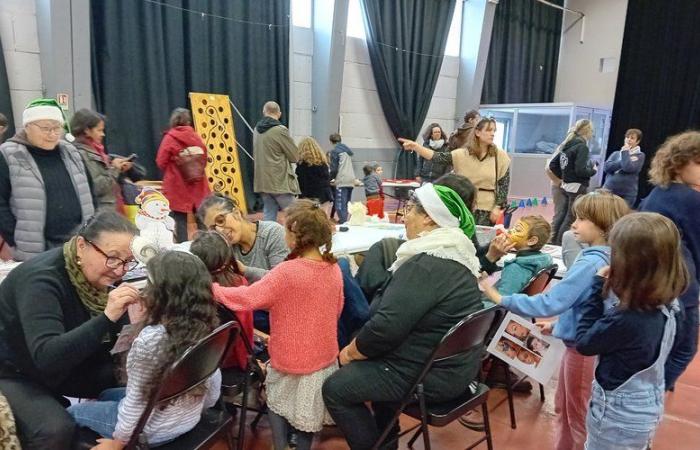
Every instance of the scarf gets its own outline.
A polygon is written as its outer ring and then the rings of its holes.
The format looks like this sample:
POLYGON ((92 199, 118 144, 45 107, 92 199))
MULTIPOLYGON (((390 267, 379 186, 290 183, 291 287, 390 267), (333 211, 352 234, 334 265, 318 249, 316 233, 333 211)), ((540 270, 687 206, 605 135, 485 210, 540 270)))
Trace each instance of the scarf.
POLYGON ((423 253, 443 259, 451 260, 463 265, 477 278, 480 276, 480 270, 481 266, 479 260, 476 255, 476 250, 471 240, 457 227, 444 228, 440 227, 433 230, 421 233, 417 238, 409 240, 404 243, 397 249, 396 254, 397 258, 388 271, 395 271, 409 259, 418 254, 423 253))
POLYGON ((442 148, 445 142, 444 139, 434 140, 430 139, 429 144, 430 147, 435 150, 438 150, 442 148))
POLYGON ((84 275, 78 262, 77 249, 77 237, 73 237, 72 239, 64 244, 63 249, 65 265, 71 283, 74 287, 81 301, 93 317, 103 313, 107 303, 108 292, 106 288, 101 289, 94 286, 88 282, 84 275))

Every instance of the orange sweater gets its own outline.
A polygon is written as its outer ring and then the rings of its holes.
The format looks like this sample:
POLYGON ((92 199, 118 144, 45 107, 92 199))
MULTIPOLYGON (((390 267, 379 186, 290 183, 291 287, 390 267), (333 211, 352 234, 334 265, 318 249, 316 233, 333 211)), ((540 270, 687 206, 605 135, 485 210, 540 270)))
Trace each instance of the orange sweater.
POLYGON ((250 286, 232 287, 224 287, 214 284, 214 295, 218 302, 235 311, 264 309, 270 311, 270 338, 268 348, 272 367, 284 373, 304 375, 312 373, 328 366, 336 359, 338 354, 337 333, 337 323, 343 308, 343 285, 341 271, 337 264, 300 258, 280 263, 261 279, 250 286))

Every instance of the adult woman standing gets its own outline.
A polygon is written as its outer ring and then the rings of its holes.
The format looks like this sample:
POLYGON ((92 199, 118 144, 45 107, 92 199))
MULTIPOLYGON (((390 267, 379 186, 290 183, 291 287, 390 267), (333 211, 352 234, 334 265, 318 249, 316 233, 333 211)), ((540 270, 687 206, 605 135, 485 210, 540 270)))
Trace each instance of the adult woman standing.
POLYGON ((184 108, 175 108, 171 114, 168 131, 166 131, 157 153, 156 162, 159 168, 164 172, 163 179, 163 193, 169 201, 172 216, 176 225, 176 238, 178 242, 188 241, 187 222, 187 213, 194 213, 202 201, 210 192, 207 178, 204 172, 207 159, 207 150, 205 145, 194 129, 190 111, 184 108))
POLYGON ((596 168, 589 159, 589 149, 586 142, 592 138, 594 130, 591 121, 587 119, 582 119, 577 121, 560 146, 560 152, 550 161, 549 168, 554 175, 562 180, 561 187, 565 195, 563 199, 566 213, 559 217, 559 221, 553 224, 553 237, 552 242, 557 245, 561 244, 563 233, 569 229, 574 220, 573 204, 578 197, 586 193, 592 176, 596 174, 596 168))
POLYGON ((97 205, 97 210, 116 210, 122 213, 123 203, 119 181, 119 176, 123 173, 128 172, 133 167, 133 163, 125 158, 111 158, 107 153, 103 144, 105 133, 105 118, 102 114, 86 109, 81 109, 75 113, 71 119, 71 132, 75 137, 74 145, 79 150, 92 181, 92 193, 97 205))
POLYGON ((510 182, 510 159, 506 152, 496 147, 493 142, 496 129, 496 121, 491 118, 483 118, 476 125, 468 137, 464 148, 459 148, 449 152, 440 153, 424 147, 414 141, 402 138, 399 139, 405 150, 415 151, 422 157, 435 163, 453 165, 455 173, 467 177, 478 190, 476 198, 476 208, 473 213, 478 225, 493 225, 499 218, 507 202, 507 198, 510 182))
POLYGON ((64 119, 62 110, 54 99, 38 99, 28 104, 23 114, 23 124, 25 128, 0 146, 0 234, 7 243, 14 248, 13 259, 24 261, 48 249, 58 247, 68 240, 78 226, 94 213, 93 199, 90 190, 87 171, 79 152, 72 144, 62 140, 64 119))
MULTIPOLYGON (((244 215, 234 200, 222 194, 215 193, 206 197, 198 208, 197 215, 201 223, 208 228, 217 230, 223 235, 231 246, 240 271, 244 275, 250 284, 262 278, 271 269, 286 259, 289 251, 285 241, 285 228, 277 222, 269 221, 250 222, 244 215)), ((255 311, 255 326, 259 331, 269 332, 268 314, 263 311, 255 311)))
MULTIPOLYGON (((415 174, 416 180, 420 182, 432 182, 450 170, 450 165, 443 164, 418 156, 418 159, 415 174)), ((431 149, 436 152, 445 152, 449 151, 448 147, 446 134, 438 123, 432 123, 425 131, 423 135, 423 146, 431 149)))
POLYGON ((90 219, 72 239, 62 246, 38 255, 11 272, 0 286, 0 391, 6 396, 15 416, 23 449, 69 449, 74 433, 74 423, 58 399, 62 395, 77 397, 96 397, 103 389, 115 386, 114 369, 109 351, 120 327, 119 322, 129 305, 140 300, 138 291, 127 284, 108 292, 109 287, 120 281, 124 274, 136 265, 129 246, 136 231, 135 226, 115 212, 105 211, 90 219))
MULTIPOLYGON (((398 248, 396 260, 390 268, 392 275, 382 292, 377 294, 371 304, 370 318, 353 341, 340 352, 339 360, 343 367, 326 381, 323 388, 324 401, 332 417, 347 439, 351 449, 370 449, 379 437, 381 430, 393 416, 394 410, 388 403, 399 401, 410 387, 435 347, 450 328, 469 314, 477 311, 483 307, 477 282, 480 266, 471 237, 475 232, 474 219, 467 205, 473 204, 476 190, 468 179, 456 175, 435 185, 427 183, 415 191, 415 198, 409 202, 405 219, 408 240, 398 248), (372 402, 374 413, 366 406, 366 402, 372 402)), ((427 400, 446 401, 463 394, 477 374, 480 364, 480 352, 472 352, 459 361, 434 364, 424 386, 427 400)))

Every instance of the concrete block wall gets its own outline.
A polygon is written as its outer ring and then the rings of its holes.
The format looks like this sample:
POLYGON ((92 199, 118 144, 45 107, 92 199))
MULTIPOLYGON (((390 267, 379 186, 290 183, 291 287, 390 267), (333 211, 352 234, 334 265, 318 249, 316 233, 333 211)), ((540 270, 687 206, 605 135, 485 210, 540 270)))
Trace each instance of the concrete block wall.
MULTIPOLYGON (((340 113, 341 132, 344 142, 354 150, 355 154, 354 158, 355 172, 359 179, 363 176, 362 167, 368 162, 376 161, 384 167, 384 177, 392 177, 395 169, 394 159, 400 148, 388 125, 383 112, 371 68, 366 42, 360 38, 348 37, 347 39, 340 113)), ((438 121, 448 133, 453 129, 455 113, 457 82, 459 71, 459 58, 449 56, 444 58, 435 92, 432 99, 423 129, 430 123, 438 121)))
POLYGON ((290 46, 292 50, 290 74, 290 96, 291 102, 289 112, 290 116, 289 125, 290 132, 297 143, 303 137, 312 135, 312 68, 313 46, 313 29, 293 26, 290 46))
POLYGON ((6 65, 13 111, 16 126, 21 128, 21 119, 24 108, 29 101, 42 96, 43 88, 41 72, 39 40, 37 30, 36 8, 34 0, 1 0, 0 5, 0 35, 2 42, 2 49, 6 65))

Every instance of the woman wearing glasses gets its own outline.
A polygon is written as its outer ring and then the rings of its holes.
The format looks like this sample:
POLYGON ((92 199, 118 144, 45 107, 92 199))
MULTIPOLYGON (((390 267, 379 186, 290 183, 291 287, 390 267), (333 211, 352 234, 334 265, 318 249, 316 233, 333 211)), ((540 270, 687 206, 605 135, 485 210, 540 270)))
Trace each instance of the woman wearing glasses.
MULTIPOLYGON (((435 184, 427 183, 415 191, 415 199, 410 201, 405 219, 408 240, 398 248, 395 260, 389 269, 391 275, 381 291, 375 294, 370 307, 370 318, 349 345, 340 351, 339 362, 343 367, 327 379, 323 387, 323 396, 327 409, 353 449, 371 449, 393 416, 396 404, 404 397, 435 348, 447 331, 466 316, 483 308, 477 280, 482 267, 471 239, 477 231, 471 209, 477 190, 467 178, 453 174, 441 177, 435 184), (372 410, 366 405, 372 402, 372 410)), ((465 393, 480 368, 480 351, 465 354, 462 359, 435 363, 423 384, 427 401, 448 401, 465 393)), ((396 422, 391 436, 395 437, 399 429, 396 422)))
POLYGON ((61 245, 68 240, 81 223, 94 214, 94 206, 87 172, 79 152, 72 144, 61 140, 64 122, 63 112, 54 99, 41 99, 31 102, 23 112, 24 129, 0 146, 0 234, 6 244, 14 248, 13 259, 24 261, 47 250, 61 245))
POLYGON ((137 231, 133 225, 115 212, 105 211, 90 219, 77 234, 62 246, 43 253, 14 269, 0 285, 0 390, 7 399, 15 417, 23 449, 70 449, 75 429, 74 423, 64 408, 62 396, 94 398, 104 389, 116 386, 113 363, 109 353, 128 306, 139 301, 139 292, 127 283, 109 291, 136 264, 130 249, 130 242, 137 231))
MULTIPOLYGON (((232 247, 239 268, 250 284, 262 278, 271 269, 286 259, 289 251, 285 241, 285 228, 277 222, 269 221, 262 221, 252 222, 247 219, 234 200, 220 193, 215 193, 206 197, 201 203, 197 211, 198 220, 209 229, 219 231, 227 240, 232 247)), ((269 332, 268 314, 263 311, 256 311, 254 315, 255 321, 255 328, 264 332, 269 332)))
POLYGON ((496 130, 496 121, 492 118, 482 118, 476 124, 467 137, 465 146, 449 152, 438 152, 422 146, 416 142, 408 139, 400 138, 404 150, 417 152, 419 156, 436 164, 453 165, 455 173, 467 177, 477 189, 476 204, 474 215, 477 225, 494 225, 500 217, 506 205, 510 181, 510 160, 506 152, 494 145, 494 138, 496 130))

